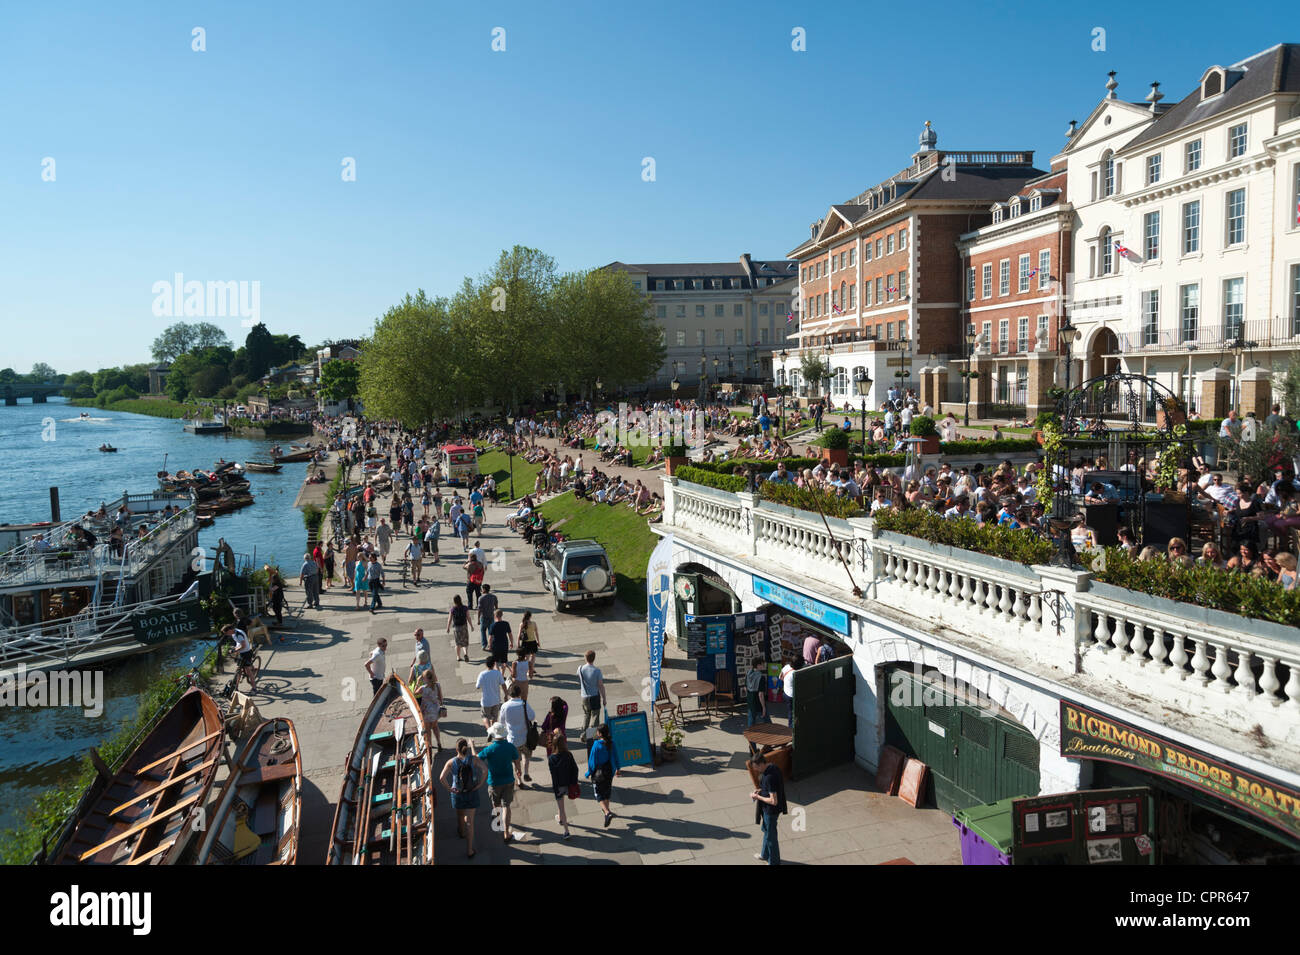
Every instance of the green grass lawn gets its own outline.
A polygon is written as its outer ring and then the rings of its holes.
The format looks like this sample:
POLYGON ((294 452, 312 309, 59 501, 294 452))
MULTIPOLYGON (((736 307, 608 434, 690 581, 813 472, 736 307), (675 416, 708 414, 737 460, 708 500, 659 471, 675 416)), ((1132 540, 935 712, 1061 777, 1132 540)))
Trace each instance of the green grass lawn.
MULTIPOLYGON (((637 445, 629 445, 633 458, 633 467, 643 467, 656 446, 649 443, 637 445)), ((595 437, 587 437, 583 446, 589 450, 594 450, 596 441, 595 437)), ((598 460, 583 463, 588 467, 592 464, 600 465, 598 460)))
MULTIPOLYGON (((478 464, 481 473, 493 475, 503 499, 509 494, 511 483, 511 464, 509 456, 499 450, 478 455, 478 464)), ((541 469, 541 464, 530 464, 520 455, 515 455, 513 462, 514 486, 516 498, 533 492, 536 478, 541 469)))
MULTIPOLYGON (((1032 435, 1035 429, 1031 427, 1011 427, 999 426, 1001 431, 1004 435, 1013 433, 1028 437, 1032 435)), ((989 425, 972 424, 968 427, 973 430, 984 430, 991 431, 993 426, 989 425)), ((960 425, 964 428, 968 426, 960 425)))
POLYGON ((611 506, 600 504, 595 505, 574 498, 572 493, 566 493, 542 504, 541 510, 550 525, 568 519, 558 530, 568 538, 596 540, 605 547, 617 576, 616 586, 619 598, 633 613, 644 614, 646 610, 646 570, 649 557, 658 540, 649 528, 645 517, 622 504, 611 506))

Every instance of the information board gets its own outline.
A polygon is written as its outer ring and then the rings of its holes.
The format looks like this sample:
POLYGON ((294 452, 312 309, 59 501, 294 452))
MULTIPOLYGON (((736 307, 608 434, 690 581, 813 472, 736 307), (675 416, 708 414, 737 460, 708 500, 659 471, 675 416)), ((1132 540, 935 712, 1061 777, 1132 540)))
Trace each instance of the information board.
POLYGON ((623 767, 648 764, 652 761, 647 715, 643 712, 639 712, 607 719, 619 765, 623 767))
POLYGON ((703 621, 688 616, 686 620, 687 655, 696 660, 706 655, 707 641, 707 624, 703 621))
POLYGON ((198 600, 192 600, 166 607, 137 612, 130 617, 134 637, 142 643, 149 644, 161 643, 186 637, 207 636, 212 632, 209 615, 202 609, 198 600))

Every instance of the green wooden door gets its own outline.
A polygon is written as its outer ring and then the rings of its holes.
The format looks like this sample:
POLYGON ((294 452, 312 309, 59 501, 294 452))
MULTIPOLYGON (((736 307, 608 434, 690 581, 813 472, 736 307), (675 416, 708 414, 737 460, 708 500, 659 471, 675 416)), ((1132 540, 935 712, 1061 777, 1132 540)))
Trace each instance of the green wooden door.
POLYGON ((802 778, 853 759, 856 726, 853 704, 856 680, 851 657, 843 657, 817 665, 804 667, 794 674, 794 739, 793 771, 796 778, 802 778))
POLYGON ((942 685, 917 679, 913 673, 899 667, 888 672, 885 742, 926 763, 931 775, 927 798, 946 811, 995 802, 1003 798, 1039 792, 1038 741, 1018 723, 965 702, 961 694, 946 693, 942 685))

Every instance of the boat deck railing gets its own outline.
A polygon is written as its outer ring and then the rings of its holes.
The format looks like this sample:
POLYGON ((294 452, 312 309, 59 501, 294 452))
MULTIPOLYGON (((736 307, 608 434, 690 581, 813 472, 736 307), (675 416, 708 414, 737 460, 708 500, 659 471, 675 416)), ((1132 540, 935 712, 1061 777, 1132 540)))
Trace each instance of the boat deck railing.
POLYGON ((34 538, 0 556, 0 586, 41 585, 64 581, 89 580, 102 574, 129 577, 137 574, 176 541, 189 533, 196 525, 196 509, 189 502, 182 510, 156 525, 144 535, 126 540, 120 552, 98 534, 99 541, 91 548, 75 549, 70 546, 71 528, 83 522, 69 522, 59 526, 47 536, 46 546, 38 547, 34 538))

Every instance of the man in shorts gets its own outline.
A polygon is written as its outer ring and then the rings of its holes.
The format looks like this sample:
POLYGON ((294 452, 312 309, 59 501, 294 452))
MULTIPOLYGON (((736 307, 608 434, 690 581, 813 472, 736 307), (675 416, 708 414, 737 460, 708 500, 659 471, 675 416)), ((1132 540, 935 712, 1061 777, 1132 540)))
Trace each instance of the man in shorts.
POLYGON ((489 730, 498 722, 504 687, 504 674, 496 667, 494 657, 488 656, 484 662, 484 668, 476 680, 476 687, 481 693, 481 711, 484 727, 489 730))
POLYGON ((489 629, 489 650, 496 665, 501 669, 503 674, 509 670, 510 665, 509 654, 515 645, 511 625, 503 619, 503 611, 497 609, 494 613, 494 621, 489 629))
POLYGON ((420 541, 413 537, 407 547, 407 555, 409 559, 413 583, 417 586, 421 581, 423 553, 420 541))
POLYGON ((500 811, 502 816, 502 829, 506 844, 515 840, 510 827, 511 812, 510 807, 515 793, 515 763, 520 757, 519 750, 507 740, 507 731, 504 725, 498 722, 492 725, 489 730, 490 743, 479 752, 478 757, 488 766, 488 788, 494 812, 500 811))
POLYGON ((425 543, 429 552, 432 557, 432 562, 435 566, 440 563, 439 550, 440 526, 441 527, 439 520, 435 517, 430 523, 424 537, 425 543))

